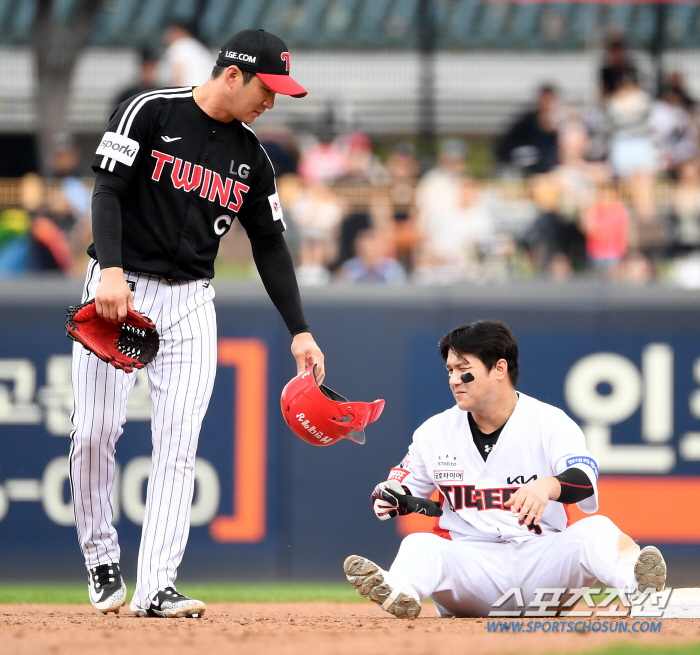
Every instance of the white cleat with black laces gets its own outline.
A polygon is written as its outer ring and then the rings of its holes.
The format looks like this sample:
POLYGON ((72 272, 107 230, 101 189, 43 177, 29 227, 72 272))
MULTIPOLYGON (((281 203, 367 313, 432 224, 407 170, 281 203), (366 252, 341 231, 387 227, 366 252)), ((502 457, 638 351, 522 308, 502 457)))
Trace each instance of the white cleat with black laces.
POLYGON ((150 606, 147 608, 142 608, 132 600, 130 607, 131 612, 136 616, 143 617, 182 618, 201 618, 206 610, 205 604, 201 601, 187 597, 181 594, 173 587, 169 587, 159 590, 150 600, 150 606))
POLYGON ((115 563, 101 565, 89 570, 88 577, 89 581, 88 585, 90 601, 95 608, 105 614, 110 612, 119 613, 120 608, 125 604, 127 591, 126 586, 121 575, 119 565, 115 563))

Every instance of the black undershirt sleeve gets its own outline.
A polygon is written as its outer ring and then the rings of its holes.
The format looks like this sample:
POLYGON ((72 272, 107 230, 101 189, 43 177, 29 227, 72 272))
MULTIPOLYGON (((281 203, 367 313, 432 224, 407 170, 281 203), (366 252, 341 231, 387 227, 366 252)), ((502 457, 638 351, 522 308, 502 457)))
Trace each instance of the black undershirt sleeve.
POLYGON ((97 172, 92 198, 92 227, 94 246, 98 261, 102 269, 112 267, 122 268, 121 248, 122 230, 121 200, 128 186, 128 182, 113 174, 105 172, 97 172))
POLYGON ((585 472, 579 468, 571 467, 558 475, 554 476, 560 483, 561 487, 561 495, 556 501, 565 504, 572 504, 577 503, 593 495, 594 491, 593 485, 585 472))
POLYGON ((310 331, 304 314, 291 255, 282 233, 271 236, 261 237, 250 237, 254 261, 268 295, 279 312, 293 337, 300 333, 310 331))

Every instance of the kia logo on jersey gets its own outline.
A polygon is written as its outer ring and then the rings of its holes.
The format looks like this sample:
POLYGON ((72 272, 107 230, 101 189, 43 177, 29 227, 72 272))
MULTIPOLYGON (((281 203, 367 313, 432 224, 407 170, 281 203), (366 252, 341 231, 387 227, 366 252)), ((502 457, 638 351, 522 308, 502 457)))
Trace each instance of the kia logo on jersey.
MULTIPOLYGON (((249 191, 250 187, 238 181, 234 181, 230 178, 223 178, 217 173, 203 167, 159 151, 153 150, 151 154, 157 161, 151 178, 157 182, 161 180, 166 164, 171 164, 172 168, 170 178, 174 188, 189 192, 200 190, 199 197, 206 198, 210 202, 218 202, 221 207, 236 212, 240 210, 244 200, 243 195, 249 191)), ((248 165, 242 164, 240 168, 248 165)))
POLYGON ((523 485, 529 482, 537 479, 537 475, 535 474, 526 480, 524 475, 519 475, 512 478, 507 476, 507 484, 519 484, 523 485))

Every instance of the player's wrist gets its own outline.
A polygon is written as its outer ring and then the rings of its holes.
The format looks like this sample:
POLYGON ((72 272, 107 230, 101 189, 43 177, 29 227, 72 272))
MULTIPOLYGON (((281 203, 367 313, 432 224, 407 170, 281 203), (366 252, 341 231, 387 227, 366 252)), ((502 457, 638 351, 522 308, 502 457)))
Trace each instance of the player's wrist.
POLYGON ((106 279, 115 280, 120 278, 124 280, 124 273, 122 267, 111 267, 101 268, 100 273, 102 279, 106 279))
POLYGON ((556 477, 550 477, 546 478, 548 495, 549 500, 556 500, 560 497, 561 493, 561 485, 559 481, 556 477))

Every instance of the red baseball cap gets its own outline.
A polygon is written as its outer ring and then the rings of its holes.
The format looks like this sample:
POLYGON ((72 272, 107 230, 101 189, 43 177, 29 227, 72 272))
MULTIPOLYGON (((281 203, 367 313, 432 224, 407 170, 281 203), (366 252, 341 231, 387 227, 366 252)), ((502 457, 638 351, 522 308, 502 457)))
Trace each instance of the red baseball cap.
POLYGON ((243 70, 253 72, 271 89, 278 93, 295 97, 305 97, 308 92, 290 76, 290 54, 285 43, 281 39, 259 28, 258 30, 243 30, 238 32, 225 42, 219 53, 216 64, 225 67, 234 65, 243 70))

